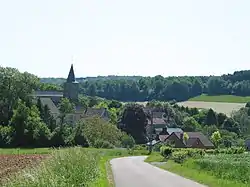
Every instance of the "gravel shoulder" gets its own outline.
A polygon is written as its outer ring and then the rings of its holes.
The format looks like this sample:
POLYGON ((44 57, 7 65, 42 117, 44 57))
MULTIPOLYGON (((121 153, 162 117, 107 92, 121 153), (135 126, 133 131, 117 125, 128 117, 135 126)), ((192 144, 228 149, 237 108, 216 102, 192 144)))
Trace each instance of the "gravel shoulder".
POLYGON ((172 187, 206 187, 202 185, 195 182, 172 173, 156 167, 145 162, 146 156, 133 156, 135 157, 130 157, 116 158, 111 160, 111 165, 113 172, 115 184, 116 187, 167 187, 165 186, 172 187))

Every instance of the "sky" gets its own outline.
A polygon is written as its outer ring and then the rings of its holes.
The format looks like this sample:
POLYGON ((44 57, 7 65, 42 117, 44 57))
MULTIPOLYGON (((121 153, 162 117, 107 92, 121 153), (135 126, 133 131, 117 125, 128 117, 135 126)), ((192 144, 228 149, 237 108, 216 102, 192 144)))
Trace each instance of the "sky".
POLYGON ((73 62, 75 73, 77 77, 113 75, 132 75, 153 76, 157 75, 168 76, 197 75, 218 75, 230 73, 240 70, 250 69, 250 0, 244 0, 153 0, 58 0, 0 0, 0 66, 17 68, 22 72, 27 71, 42 77, 66 77, 73 62))

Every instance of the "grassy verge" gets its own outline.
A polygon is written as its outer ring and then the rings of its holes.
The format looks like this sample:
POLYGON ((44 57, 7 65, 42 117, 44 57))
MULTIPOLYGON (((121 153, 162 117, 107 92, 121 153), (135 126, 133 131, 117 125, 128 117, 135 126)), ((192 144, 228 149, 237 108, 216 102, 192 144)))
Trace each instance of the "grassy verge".
MULTIPOLYGON (((215 176, 213 176, 212 172, 209 172, 202 170, 197 169, 192 159, 191 159, 182 164, 179 164, 171 160, 168 160, 166 164, 156 165, 161 168, 177 174, 184 177, 198 182, 202 184, 208 185, 210 187, 248 187, 249 185, 242 183, 219 178, 215 176)), ((145 161, 150 163, 151 162, 157 162, 164 158, 159 159, 161 158, 158 156, 153 155, 148 157, 145 161)))
POLYGON ((84 148, 76 147, 52 151, 50 158, 45 160, 41 163, 39 167, 29 168, 8 179, 2 186, 5 187, 20 187, 27 186, 32 187, 34 186, 45 187, 49 186, 54 187, 82 186, 89 187, 112 187, 113 184, 111 168, 109 162, 110 159, 117 157, 132 155, 140 155, 145 154, 145 151, 138 151, 128 152, 127 150, 107 149, 100 149, 84 148))
POLYGON ((12 154, 16 155, 31 154, 47 154, 51 153, 53 149, 49 148, 11 148, 1 149, 0 147, 0 155, 8 155, 12 154))
POLYGON ((246 103, 250 101, 250 96, 245 97, 230 95, 223 95, 213 96, 209 96, 204 94, 190 99, 188 100, 190 101, 196 101, 213 102, 219 102, 236 103, 246 103))

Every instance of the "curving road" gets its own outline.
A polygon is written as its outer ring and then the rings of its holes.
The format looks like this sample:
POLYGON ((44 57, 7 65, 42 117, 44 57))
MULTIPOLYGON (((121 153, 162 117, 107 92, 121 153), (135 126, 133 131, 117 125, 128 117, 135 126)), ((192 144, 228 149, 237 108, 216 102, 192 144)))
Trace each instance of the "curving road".
POLYGON ((203 185, 199 184, 195 182, 177 175, 161 169, 144 162, 146 156, 136 156, 134 157, 130 157, 118 158, 111 160, 111 164, 115 181, 116 187, 206 187, 203 185))

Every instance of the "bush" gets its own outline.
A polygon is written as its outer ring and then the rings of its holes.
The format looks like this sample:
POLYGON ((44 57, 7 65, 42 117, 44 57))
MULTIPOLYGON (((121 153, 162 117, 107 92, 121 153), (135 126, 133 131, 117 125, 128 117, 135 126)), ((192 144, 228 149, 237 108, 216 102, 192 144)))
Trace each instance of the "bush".
POLYGON ((246 151, 245 148, 241 147, 232 147, 230 148, 222 149, 206 150, 204 151, 208 154, 241 154, 245 152, 246 151))
POLYGON ((147 146, 145 145, 135 145, 134 148, 134 150, 147 150, 147 146))
POLYGON ((188 151, 182 150, 184 151, 179 151, 173 152, 172 157, 171 155, 171 160, 172 158, 175 162, 179 163, 183 163, 189 156, 189 155, 188 151))
POLYGON ((79 122, 81 126, 82 124, 83 126, 83 134, 87 141, 89 146, 95 147, 96 141, 96 140, 104 142, 108 142, 112 145, 117 146, 117 147, 121 145, 121 141, 122 133, 115 125, 109 123, 102 119, 98 117, 91 117, 89 118, 85 118, 83 121, 79 122))
POLYGON ((101 140, 96 140, 94 144, 93 143, 93 147, 98 148, 103 148, 110 149, 114 148, 114 144, 113 146, 110 142, 101 140))
POLYGON ((174 150, 170 147, 163 146, 160 148, 160 152, 163 157, 168 158, 170 157, 173 151, 174 150))
POLYGON ((0 147, 6 147, 10 146, 13 140, 13 135, 14 131, 13 127, 9 126, 1 126, 0 124, 0 147))
POLYGON ((125 133, 124 132, 121 138, 121 143, 122 147, 127 148, 133 148, 135 145, 135 141, 133 137, 125 133))
POLYGON ((160 152, 160 150, 163 145, 162 143, 159 143, 153 146, 153 151, 158 152, 160 152))

